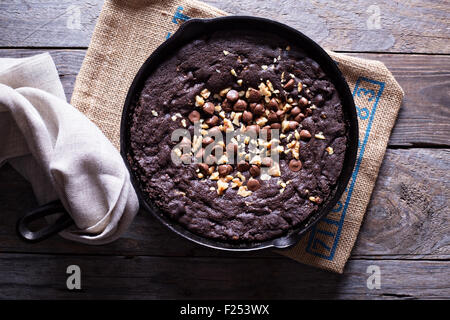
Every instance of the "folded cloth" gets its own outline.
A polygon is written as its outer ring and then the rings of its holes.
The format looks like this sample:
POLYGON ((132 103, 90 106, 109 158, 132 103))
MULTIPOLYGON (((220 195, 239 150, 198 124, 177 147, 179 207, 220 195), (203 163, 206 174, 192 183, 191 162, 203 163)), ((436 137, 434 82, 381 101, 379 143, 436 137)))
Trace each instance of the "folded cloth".
POLYGON ((75 222, 75 226, 60 233, 62 237, 72 240, 92 244, 104 244, 117 239, 129 226, 138 210, 138 200, 129 178, 129 174, 118 151, 95 125, 79 111, 66 102, 65 95, 56 68, 50 55, 47 53, 23 59, 0 59, 0 166, 7 161, 30 182, 39 204, 43 204, 59 198, 75 222))

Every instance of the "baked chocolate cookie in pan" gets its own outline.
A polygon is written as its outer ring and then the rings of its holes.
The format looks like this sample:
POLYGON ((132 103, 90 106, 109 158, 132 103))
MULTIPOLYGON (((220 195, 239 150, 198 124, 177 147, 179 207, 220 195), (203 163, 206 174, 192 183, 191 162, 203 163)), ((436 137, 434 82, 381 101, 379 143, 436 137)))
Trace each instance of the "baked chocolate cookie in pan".
POLYGON ((150 75, 131 108, 128 161, 145 197, 172 219, 190 231, 203 237, 234 243, 270 240, 287 233, 319 209, 331 195, 341 173, 347 147, 348 131, 338 91, 319 65, 300 47, 272 34, 253 31, 214 32, 185 45, 171 56, 150 75), (176 131, 189 133, 172 141, 176 131))

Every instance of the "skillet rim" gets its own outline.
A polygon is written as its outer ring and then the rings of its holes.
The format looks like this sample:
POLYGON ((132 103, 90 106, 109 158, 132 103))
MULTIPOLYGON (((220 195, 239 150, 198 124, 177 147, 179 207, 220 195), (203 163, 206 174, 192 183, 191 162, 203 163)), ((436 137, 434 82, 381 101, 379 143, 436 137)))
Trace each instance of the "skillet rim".
POLYGON ((335 205, 344 192, 350 180, 355 165, 358 148, 358 121, 353 96, 347 83, 337 66, 335 61, 327 54, 325 50, 311 39, 299 31, 279 22, 263 18, 248 16, 227 16, 208 19, 192 19, 184 22, 174 34, 160 45, 146 60, 137 73, 128 91, 123 110, 120 128, 120 152, 130 175, 130 179, 139 199, 141 207, 150 212, 165 226, 177 234, 191 241, 210 248, 231 251, 253 251, 272 247, 279 249, 291 247, 300 241, 301 237, 324 217, 335 205), (140 185, 131 168, 127 158, 129 147, 129 119, 131 107, 136 95, 140 93, 147 78, 173 51, 180 48, 185 44, 200 37, 204 28, 208 27, 208 33, 219 30, 228 24, 233 26, 247 24, 263 32, 278 33, 284 33, 290 35, 284 38, 296 38, 296 42, 307 45, 306 51, 309 57, 313 56, 313 60, 317 62, 332 81, 338 91, 348 127, 348 137, 346 153, 342 170, 333 192, 317 211, 312 214, 295 228, 282 236, 261 242, 251 242, 234 244, 230 242, 215 240, 197 235, 162 213, 162 211, 148 201, 142 191, 140 185), (166 51, 169 55, 165 55, 166 51))

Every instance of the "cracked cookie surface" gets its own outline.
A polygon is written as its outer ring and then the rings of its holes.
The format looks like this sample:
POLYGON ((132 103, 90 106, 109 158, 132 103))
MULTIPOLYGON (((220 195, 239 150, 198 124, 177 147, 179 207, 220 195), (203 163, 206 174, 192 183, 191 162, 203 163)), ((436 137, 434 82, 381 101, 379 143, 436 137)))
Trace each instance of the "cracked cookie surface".
MULTIPOLYGON (((347 127, 337 91, 318 64, 298 48, 282 39, 268 34, 244 32, 227 32, 214 34, 187 44, 161 65, 148 79, 133 108, 130 126, 130 151, 128 159, 146 197, 166 214, 191 231, 204 237, 231 242, 268 241, 289 231, 318 209, 329 197, 341 172, 347 145, 347 127), (177 142, 171 142, 172 131, 184 127, 193 135, 195 121, 201 121, 205 131, 215 128, 224 131, 231 126, 236 130, 280 130, 279 172, 264 180, 260 170, 272 166, 263 163, 264 157, 257 163, 247 159, 242 163, 230 164, 226 163, 174 164, 171 159, 171 153, 177 142)), ((194 158, 197 153, 192 153, 186 158, 194 158)), ((229 150, 224 146, 224 154, 229 150)))

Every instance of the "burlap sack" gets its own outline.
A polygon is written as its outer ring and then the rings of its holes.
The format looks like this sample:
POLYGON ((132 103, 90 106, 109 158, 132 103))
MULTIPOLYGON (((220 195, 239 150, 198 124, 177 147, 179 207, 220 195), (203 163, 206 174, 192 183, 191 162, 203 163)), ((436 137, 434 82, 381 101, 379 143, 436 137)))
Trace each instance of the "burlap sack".
MULTIPOLYGON (((227 15, 222 11, 195 0, 106 0, 94 31, 89 48, 76 82, 71 103, 97 124, 110 140, 119 148, 119 131, 122 109, 128 89, 137 71, 153 50, 176 30, 181 23, 190 18, 208 18, 227 15)), ((303 238, 293 249, 277 251, 303 263, 341 273, 354 245, 385 151, 389 137, 402 101, 403 91, 385 66, 379 62, 350 57, 340 54, 328 52, 337 61, 353 92, 359 118, 360 130, 360 141, 356 167, 347 189, 337 206, 307 234, 303 238)))

